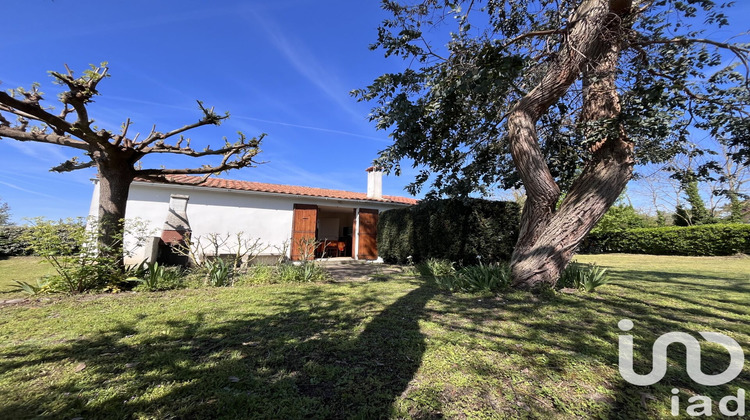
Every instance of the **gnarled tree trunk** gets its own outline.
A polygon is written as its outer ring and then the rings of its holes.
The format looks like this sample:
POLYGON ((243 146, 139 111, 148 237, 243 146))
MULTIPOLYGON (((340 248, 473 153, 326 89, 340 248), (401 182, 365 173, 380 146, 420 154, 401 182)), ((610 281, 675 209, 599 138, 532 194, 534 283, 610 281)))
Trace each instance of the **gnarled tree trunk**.
POLYGON ((617 117, 620 111, 619 98, 614 85, 623 27, 622 16, 628 12, 631 2, 613 2, 605 0, 586 0, 579 7, 571 20, 572 28, 557 58, 539 84, 516 104, 509 117, 508 126, 512 156, 521 175, 528 197, 523 210, 520 233, 511 262, 514 287, 530 289, 545 285, 554 285, 580 243, 618 197, 632 175, 633 160, 631 143, 622 129, 591 147, 592 156, 572 186, 560 207, 556 209, 561 194, 545 161, 537 138, 536 123, 549 107, 562 97, 576 80, 583 74, 583 108, 580 114, 581 121, 599 121, 617 117))

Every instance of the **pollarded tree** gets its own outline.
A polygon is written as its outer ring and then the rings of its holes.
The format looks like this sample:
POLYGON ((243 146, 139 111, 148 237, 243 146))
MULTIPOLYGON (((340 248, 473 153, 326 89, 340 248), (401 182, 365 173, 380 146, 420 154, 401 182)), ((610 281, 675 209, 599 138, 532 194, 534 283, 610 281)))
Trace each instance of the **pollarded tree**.
MULTIPOLYGON (((586 235, 623 191, 637 163, 660 162, 684 151, 691 130, 697 128, 741 146, 743 151, 748 149, 750 95, 747 84, 748 47, 705 38, 700 28, 726 26, 725 6, 709 0, 424 0, 406 4, 384 0, 383 7, 394 15, 382 23, 374 48, 384 48, 386 56, 401 56, 411 63, 405 71, 379 76, 370 87, 353 92, 361 99, 378 102, 371 115, 380 129, 389 129, 394 143, 380 153, 379 165, 399 174, 401 160, 409 157, 421 171, 409 189, 416 191, 429 181, 434 194, 463 195, 496 187, 508 188, 523 185, 527 194, 519 236, 511 263, 515 287, 530 288, 555 283, 586 235)), ((738 152, 737 159, 749 157, 738 152)))
POLYGON ((120 133, 96 128, 87 108, 94 96, 98 95, 97 86, 109 73, 105 62, 99 67, 93 66, 77 78, 66 65, 66 73, 50 72, 56 82, 68 89, 58 96, 64 107, 58 114, 50 113, 49 108, 42 105, 43 98, 37 83, 28 90, 20 88, 0 93, 0 138, 55 144, 80 150, 85 155, 86 159, 73 158, 51 169, 58 172, 66 172, 95 166, 98 171, 100 194, 98 221, 101 249, 109 250, 122 261, 121 242, 126 206, 130 185, 135 178, 167 181, 166 175, 187 174, 213 174, 228 170, 256 165, 254 158, 260 151, 259 146, 263 136, 248 139, 240 132, 238 141, 231 143, 225 139, 221 148, 196 150, 190 146, 190 139, 183 137, 183 133, 198 127, 208 125, 220 125, 229 115, 217 115, 212 108, 206 108, 199 100, 198 104, 203 115, 197 122, 166 132, 157 131, 155 126, 148 135, 139 140, 139 135, 129 136, 130 119, 125 120, 120 133), (143 157, 156 154, 176 154, 193 157, 222 156, 221 162, 215 165, 204 165, 197 168, 140 168, 140 162, 143 157), (166 141, 176 137, 180 139, 171 144, 166 141))

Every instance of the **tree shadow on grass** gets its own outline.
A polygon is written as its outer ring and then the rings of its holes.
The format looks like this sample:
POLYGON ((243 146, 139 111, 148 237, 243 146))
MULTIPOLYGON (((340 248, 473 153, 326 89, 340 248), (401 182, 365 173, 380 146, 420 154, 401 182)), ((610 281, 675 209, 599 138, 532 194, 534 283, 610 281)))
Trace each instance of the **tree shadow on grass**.
MULTIPOLYGON (((651 346, 661 334, 673 331, 685 331, 701 340, 696 331, 686 330, 685 322, 659 306, 646 306, 639 300, 615 296, 621 290, 607 286, 601 294, 578 293, 531 301, 529 295, 511 294, 493 299, 481 299, 454 296, 440 299, 444 302, 439 311, 433 311, 432 317, 447 319, 446 328, 466 334, 468 342, 483 342, 482 346, 493 351, 472 359, 461 368, 469 375, 500 378, 492 387, 496 392, 494 399, 506 402, 498 410, 501 418, 583 418, 630 419, 672 418, 669 412, 673 387, 680 391, 680 412, 684 415, 688 398, 694 395, 709 396, 713 401, 713 412, 718 413, 718 403, 723 396, 737 395, 737 388, 750 389, 750 372, 745 370, 729 384, 707 387, 696 383, 686 374, 686 356, 684 346, 671 345, 668 354, 668 371, 664 378, 654 385, 645 387, 632 385, 623 380, 618 371, 618 335, 627 333, 620 331, 617 325, 619 320, 626 318, 634 321, 635 371, 643 375, 651 370, 651 346), (502 359, 513 359, 510 364, 502 359)), ((750 349, 750 328, 729 324, 716 315, 707 316, 699 325, 703 325, 702 331, 729 331, 744 349, 750 349)), ((709 374, 721 373, 728 367, 729 355, 721 347, 704 345, 701 362, 703 372, 709 374)))
POLYGON ((283 298, 272 315, 239 312, 232 319, 215 322, 217 313, 190 312, 181 320, 173 319, 155 328, 146 329, 138 322, 120 323, 102 332, 76 340, 46 346, 20 345, 0 361, 0 371, 13 381, 20 381, 37 367, 36 376, 28 379, 39 383, 39 391, 29 395, 9 396, 0 407, 0 418, 126 418, 143 417, 166 418, 379 418, 391 415, 393 402, 403 392, 421 364, 426 342, 417 322, 425 315, 425 306, 435 293, 434 289, 421 284, 383 308, 380 296, 365 293, 356 299, 338 299, 324 288, 293 290, 283 298), (68 379, 45 384, 45 376, 53 379, 57 373, 44 371, 46 366, 58 366, 68 379))

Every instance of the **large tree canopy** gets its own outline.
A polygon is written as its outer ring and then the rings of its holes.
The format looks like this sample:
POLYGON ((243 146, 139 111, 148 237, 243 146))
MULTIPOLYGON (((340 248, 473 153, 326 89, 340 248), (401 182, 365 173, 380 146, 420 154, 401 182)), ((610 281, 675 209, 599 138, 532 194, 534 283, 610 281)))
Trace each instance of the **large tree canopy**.
POLYGON ((410 187, 414 191, 429 183, 434 194, 463 195, 493 187, 524 187, 528 196, 522 218, 521 234, 511 263, 516 286, 525 287, 554 283, 582 240, 632 178, 634 164, 665 161, 686 150, 690 134, 699 130, 734 148, 736 160, 750 160, 750 91, 748 87, 748 46, 708 36, 728 24, 729 3, 719 4, 710 0, 426 0, 407 3, 383 0, 383 7, 394 15, 382 23, 374 48, 382 48, 387 56, 400 56, 411 63, 405 71, 382 75, 368 88, 355 91, 356 96, 376 103, 372 116, 380 129, 389 130, 394 143, 380 154, 379 165, 398 173, 405 157, 422 170, 410 187))
POLYGON ((43 97, 38 84, 34 84, 29 90, 19 88, 0 93, 0 139, 4 138, 60 145, 79 150, 84 155, 83 159, 75 157, 55 167, 53 171, 64 172, 91 167, 97 167, 100 186, 99 218, 98 223, 101 230, 101 249, 122 257, 120 243, 117 238, 122 236, 126 206, 130 185, 135 178, 167 180, 165 175, 184 174, 209 174, 256 165, 255 157, 260 151, 259 147, 262 137, 247 139, 241 132, 236 142, 224 140, 221 146, 213 149, 208 146, 198 151, 191 146, 191 140, 182 136, 185 132, 204 125, 220 125, 229 115, 219 115, 211 108, 206 108, 199 100, 198 105, 203 115, 198 121, 169 131, 157 131, 155 124, 148 134, 139 139, 140 133, 130 134, 131 120, 124 118, 120 132, 97 128, 89 114, 88 106, 98 94, 97 85, 108 76, 108 67, 105 62, 98 68, 93 66, 78 77, 67 67, 65 73, 49 72, 55 81, 66 89, 58 97, 63 106, 59 113, 52 113, 50 107, 43 105, 43 97), (192 168, 143 168, 140 162, 146 155, 173 154, 194 157, 221 156, 220 163, 192 168), (167 143, 175 137, 179 140, 167 143))

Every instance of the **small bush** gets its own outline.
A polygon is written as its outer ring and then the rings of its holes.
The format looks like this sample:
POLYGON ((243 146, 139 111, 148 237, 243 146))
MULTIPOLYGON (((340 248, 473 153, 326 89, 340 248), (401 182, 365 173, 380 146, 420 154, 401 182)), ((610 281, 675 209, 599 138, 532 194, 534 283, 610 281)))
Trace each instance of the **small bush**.
MULTIPOLYGON (((140 222, 126 224, 126 231, 114 238, 115 242, 112 249, 103 249, 99 242, 100 227, 95 220, 89 220, 88 227, 85 219, 81 218, 56 221, 52 221, 41 218, 32 219, 33 224, 25 229, 22 239, 27 242, 34 255, 40 256, 55 269, 56 274, 49 278, 49 291, 68 293, 81 293, 92 290, 107 291, 117 291, 127 284, 127 276, 120 264, 120 259, 114 256, 114 249, 121 249, 123 234, 133 235, 137 240, 132 246, 137 247, 144 237, 141 233, 140 222)), ((130 255, 130 250, 124 250, 126 255, 130 255)))
POLYGON ((442 277, 451 275, 455 273, 454 263, 448 260, 442 259, 430 258, 417 265, 417 269, 420 274, 426 277, 442 277))
POLYGON ((148 264, 144 264, 146 269, 136 268, 136 276, 128 278, 128 280, 134 279, 140 284, 134 289, 147 291, 168 290, 179 288, 183 286, 183 279, 185 272, 179 267, 167 267, 159 265, 158 262, 148 264))
POLYGON ((511 274, 509 266, 505 264, 494 264, 490 265, 479 265, 463 267, 452 274, 435 278, 436 285, 440 288, 452 292, 466 292, 470 293, 487 292, 491 292, 496 293, 507 289, 511 282, 511 274))
POLYGON ((571 288, 591 292, 596 288, 604 284, 609 283, 610 280, 606 272, 607 270, 594 264, 589 264, 571 263, 566 267, 556 285, 556 288, 571 288))

